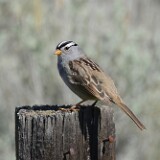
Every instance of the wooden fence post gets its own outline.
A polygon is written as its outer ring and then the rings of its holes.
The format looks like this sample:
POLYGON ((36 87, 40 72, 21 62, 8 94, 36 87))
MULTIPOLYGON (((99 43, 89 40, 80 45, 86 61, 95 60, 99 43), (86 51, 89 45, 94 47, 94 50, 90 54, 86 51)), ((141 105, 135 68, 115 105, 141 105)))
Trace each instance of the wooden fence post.
MULTIPOLYGON (((113 121, 113 113, 112 109, 107 106, 101 106, 101 108, 89 106, 87 107, 83 107, 78 111, 63 111, 58 109, 58 106, 53 106, 46 105, 42 106, 35 106, 31 107, 29 106, 17 107, 15 111, 15 121, 16 143, 16 159, 19 160, 115 160, 115 125, 113 121)), ((70 107, 68 106, 60 106, 63 107, 70 107)))

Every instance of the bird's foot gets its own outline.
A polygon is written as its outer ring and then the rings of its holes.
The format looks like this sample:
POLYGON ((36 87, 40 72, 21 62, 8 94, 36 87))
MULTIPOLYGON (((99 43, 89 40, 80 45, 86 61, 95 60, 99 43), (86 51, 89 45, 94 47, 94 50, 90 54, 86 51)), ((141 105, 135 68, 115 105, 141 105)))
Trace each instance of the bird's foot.
POLYGON ((59 110, 66 112, 72 112, 79 111, 79 107, 75 105, 73 106, 72 106, 69 108, 59 108, 59 110))
POLYGON ((98 101, 97 99, 91 106, 93 106, 94 107, 98 101))
POLYGON ((70 108, 59 108, 59 110, 67 112, 70 111, 70 108))
POLYGON ((72 111, 79 111, 80 110, 80 106, 74 105, 69 109, 72 111))

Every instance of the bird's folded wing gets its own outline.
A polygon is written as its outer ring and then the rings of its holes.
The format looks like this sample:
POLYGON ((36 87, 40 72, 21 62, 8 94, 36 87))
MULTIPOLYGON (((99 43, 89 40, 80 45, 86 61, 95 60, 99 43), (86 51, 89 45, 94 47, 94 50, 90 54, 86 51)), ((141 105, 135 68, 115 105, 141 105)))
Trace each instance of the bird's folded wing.
POLYGON ((97 65, 92 61, 92 63, 89 62, 92 60, 87 61, 88 60, 79 59, 81 60, 77 60, 71 61, 70 60, 69 65, 72 75, 69 76, 70 82, 70 83, 78 85, 85 88, 90 94, 94 96, 98 99, 104 101, 102 100, 109 101, 110 99, 105 91, 102 87, 103 87, 101 83, 102 83, 99 78, 94 74, 98 74, 102 72, 98 65, 97 65))

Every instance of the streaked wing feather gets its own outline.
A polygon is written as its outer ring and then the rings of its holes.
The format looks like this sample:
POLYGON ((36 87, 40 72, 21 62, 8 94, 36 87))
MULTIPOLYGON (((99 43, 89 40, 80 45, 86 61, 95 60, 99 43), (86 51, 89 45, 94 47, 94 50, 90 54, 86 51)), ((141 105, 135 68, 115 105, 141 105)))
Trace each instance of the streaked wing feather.
POLYGON ((100 68, 97 64, 92 61, 85 58, 85 59, 76 60, 72 61, 69 62, 69 66, 72 71, 72 75, 70 77, 70 82, 75 84, 80 85, 86 89, 89 93, 98 99, 103 101, 105 99, 109 99, 109 98, 104 91, 101 86, 99 81, 95 75, 94 77, 94 73, 97 72, 102 73, 100 68), (87 63, 88 61, 93 63, 87 63))

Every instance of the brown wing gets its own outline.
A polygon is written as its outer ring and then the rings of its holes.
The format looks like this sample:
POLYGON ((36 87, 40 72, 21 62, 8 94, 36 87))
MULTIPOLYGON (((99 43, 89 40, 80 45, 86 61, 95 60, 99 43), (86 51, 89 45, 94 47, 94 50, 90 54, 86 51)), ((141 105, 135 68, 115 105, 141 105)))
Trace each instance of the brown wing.
POLYGON ((80 85, 86 89, 87 91, 88 92, 98 99, 104 101, 102 100, 106 99, 106 101, 110 101, 110 99, 107 94, 102 87, 103 79, 100 79, 105 76, 104 74, 98 65, 94 62, 89 59, 85 58, 81 58, 78 60, 70 61, 69 64, 70 69, 72 70, 72 74, 69 78, 71 83, 75 84, 80 85))

